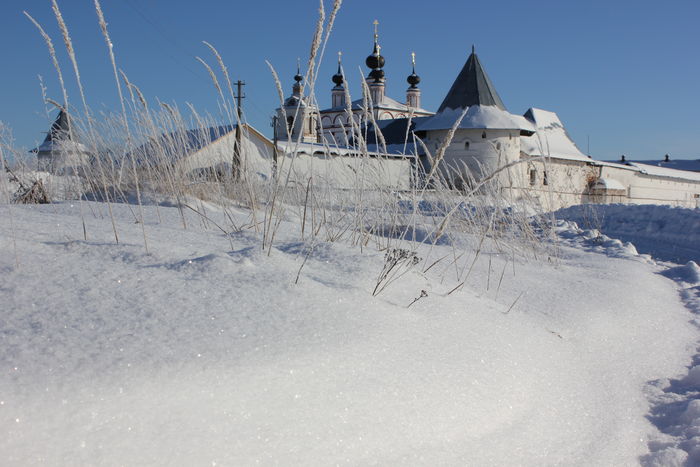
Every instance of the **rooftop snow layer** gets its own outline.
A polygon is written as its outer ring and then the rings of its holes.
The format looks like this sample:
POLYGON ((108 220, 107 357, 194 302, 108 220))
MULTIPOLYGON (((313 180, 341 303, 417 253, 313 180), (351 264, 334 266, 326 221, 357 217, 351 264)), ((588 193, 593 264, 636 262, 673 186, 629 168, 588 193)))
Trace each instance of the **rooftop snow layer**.
POLYGON ((146 143, 138 147, 133 151, 138 163, 154 157, 175 161, 194 153, 214 142, 233 131, 236 125, 226 125, 222 126, 185 130, 162 134, 157 138, 152 139, 146 143))
MULTIPOLYGON (((372 107, 375 109, 386 110, 391 110, 405 112, 409 112, 412 110, 417 113, 428 114, 432 114, 432 112, 422 108, 410 108, 405 104, 398 101, 385 95, 379 104, 373 103, 372 107)), ((365 109, 365 99, 357 99, 351 102, 351 109, 356 110, 365 109)), ((339 111, 344 110, 347 106, 339 106, 321 110, 321 113, 333 111, 339 111)))
POLYGON ((634 162, 630 162, 628 165, 638 168, 642 173, 654 176, 676 178, 696 181, 700 182, 700 173, 684 170, 680 170, 663 167, 659 167, 654 165, 645 164, 634 162))
POLYGON ((521 151, 531 156, 543 156, 571 160, 590 161, 591 159, 580 151, 568 134, 557 114, 553 112, 535 108, 530 108, 525 114, 525 118, 534 124, 536 128, 536 133, 530 137, 521 137, 521 151))
MULTIPOLYGON (((458 128, 463 129, 515 129, 529 131, 535 131, 534 125, 523 117, 512 114, 495 106, 481 105, 471 105, 467 110, 458 128)), ((433 130, 441 130, 450 129, 458 119, 462 116, 464 109, 459 108, 455 109, 446 109, 416 124, 416 130, 420 131, 433 130)))
POLYGON ((665 168, 688 171, 700 172, 700 159, 672 159, 666 160, 663 159, 659 160, 628 160, 624 162, 617 160, 608 162, 621 163, 629 162, 655 166, 665 168))

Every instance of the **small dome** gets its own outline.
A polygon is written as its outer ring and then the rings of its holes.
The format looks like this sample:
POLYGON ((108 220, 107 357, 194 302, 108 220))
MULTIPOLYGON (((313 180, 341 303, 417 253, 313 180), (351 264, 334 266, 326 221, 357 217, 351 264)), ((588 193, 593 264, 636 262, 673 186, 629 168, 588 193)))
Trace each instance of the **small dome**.
POLYGON ((382 69, 376 68, 378 69, 373 69, 369 74, 368 78, 370 78, 374 80, 374 82, 378 82, 384 79, 385 75, 384 71, 382 69))
POLYGON ((407 81, 410 85, 411 88, 416 88, 417 86, 420 82, 421 81, 419 76, 415 73, 415 53, 413 52, 411 53, 412 69, 412 74, 407 77, 407 81))
POLYGON ((385 60, 383 56, 379 52, 376 46, 373 54, 367 57, 366 61, 366 65, 373 70, 382 68, 385 64, 385 60))
POLYGON ((333 83, 337 86, 341 86, 343 84, 344 80, 340 63, 340 59, 339 61, 338 68, 337 72, 332 78, 333 83))
POLYGON ((298 83, 299 83, 303 80, 303 76, 298 72, 297 73, 294 77, 294 80, 298 83))

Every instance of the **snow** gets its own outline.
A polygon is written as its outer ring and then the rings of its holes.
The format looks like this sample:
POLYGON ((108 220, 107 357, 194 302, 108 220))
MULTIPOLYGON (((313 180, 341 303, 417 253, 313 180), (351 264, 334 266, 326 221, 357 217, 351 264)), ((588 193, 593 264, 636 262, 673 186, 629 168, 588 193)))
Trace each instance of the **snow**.
POLYGON ((612 204, 610 205, 579 205, 560 210, 555 214, 558 218, 573 221, 582 227, 596 229, 607 235, 625 241, 632 242, 641 253, 652 255, 655 259, 683 264, 689 261, 700 262, 700 209, 688 209, 666 206, 612 204))
MULTIPOLYGON (((688 171, 700 172, 700 159, 681 159, 671 158, 668 160, 663 159, 659 160, 628 160, 628 162, 648 165, 652 165, 665 168, 688 171)), ((611 162, 621 162, 618 160, 616 161, 608 161, 611 162)))
MULTIPOLYGON (((0 223, 0 302, 4 311, 0 314, 0 454, 3 465, 59 464, 182 465, 320 464, 427 465, 607 465, 669 465, 697 455, 684 444, 700 423, 698 401, 687 402, 674 428, 661 433, 650 409, 662 407, 662 397, 674 397, 660 381, 697 382, 699 369, 686 373, 699 334, 680 289, 686 290, 697 266, 662 275, 666 268, 622 242, 563 220, 556 225, 558 255, 524 261, 485 243, 464 288, 448 295, 455 285, 442 263, 423 273, 424 266, 463 247, 473 254, 479 239, 457 234, 446 243, 416 249, 422 261, 375 298, 371 293, 384 263, 384 253, 339 242, 301 243, 295 225, 283 221, 270 254, 261 251, 259 235, 246 228, 227 237, 191 212, 184 230, 177 208, 144 206, 149 253, 130 206, 113 204, 120 243, 116 244, 105 204, 68 202, 41 206, 0 205, 5 222, 0 223), (83 239, 81 211, 85 214, 87 240, 83 239)), ((226 226, 226 217, 216 206, 202 204, 210 218, 226 226)), ((242 209, 230 214, 238 225, 244 225, 249 213, 242 209)))
MULTIPOLYGON (((468 108, 458 128, 463 129, 521 129, 530 131, 534 131, 534 126, 528 120, 523 117, 511 114, 494 106, 473 105, 468 108)), ((462 108, 454 109, 448 108, 431 117, 426 118, 417 123, 416 128, 417 131, 435 130, 443 130, 451 128, 464 111, 462 108)))
POLYGON ((631 162, 628 164, 638 169, 643 173, 650 175, 664 177, 682 179, 696 181, 700 181, 700 173, 657 166, 639 163, 633 163, 631 162))
POLYGON ((591 159, 580 151, 568 134, 557 114, 553 112, 535 108, 532 108, 527 111, 526 116, 536 127, 536 132, 533 136, 527 137, 521 137, 521 151, 531 156, 539 156, 552 157, 561 159, 591 162, 591 159))

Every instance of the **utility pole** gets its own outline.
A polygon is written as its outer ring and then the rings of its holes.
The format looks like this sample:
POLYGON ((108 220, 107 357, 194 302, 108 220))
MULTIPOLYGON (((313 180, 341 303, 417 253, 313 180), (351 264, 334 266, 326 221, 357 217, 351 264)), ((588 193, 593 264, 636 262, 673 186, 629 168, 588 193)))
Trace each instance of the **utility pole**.
POLYGON ((277 166, 278 152, 277 148, 278 144, 278 136, 277 129, 278 121, 279 117, 276 115, 272 117, 273 135, 273 178, 277 178, 277 166))
POLYGON ((237 121, 235 137, 234 151, 232 163, 232 176, 234 180, 240 178, 241 168, 241 163, 243 154, 241 141, 242 133, 241 127, 242 123, 242 100, 245 96, 243 94, 242 88, 246 83, 240 80, 239 80, 235 83, 237 87, 237 93, 236 97, 237 103, 237 121))
POLYGON ((587 154, 590 158, 590 134, 588 134, 587 137, 587 154))

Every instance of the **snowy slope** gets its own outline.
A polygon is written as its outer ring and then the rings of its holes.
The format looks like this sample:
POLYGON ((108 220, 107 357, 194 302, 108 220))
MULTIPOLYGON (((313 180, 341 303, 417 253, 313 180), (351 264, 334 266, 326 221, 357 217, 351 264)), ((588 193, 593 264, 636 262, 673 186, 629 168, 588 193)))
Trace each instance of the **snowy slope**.
MULTIPOLYGON (((647 442, 661 435, 647 418, 650 408, 648 382, 684 375, 699 334, 672 278, 657 274, 662 268, 618 240, 592 241, 593 235, 567 222, 559 223, 560 256, 525 262, 485 246, 464 289, 452 293, 451 265, 441 263, 422 274, 425 265, 454 251, 449 244, 418 250, 422 262, 376 297, 371 294, 384 261, 382 252, 335 243, 299 244, 291 226, 283 223, 270 256, 260 250, 259 236, 247 229, 233 235, 232 244, 215 228, 192 216, 185 231, 175 208, 145 208, 149 253, 145 252, 141 230, 128 206, 114 205, 120 242, 116 245, 104 204, 83 202, 88 240, 84 242, 78 204, 0 207, 5 222, 0 223, 0 336, 0 464, 5 465, 329 465, 635 465, 650 451, 647 442), (424 290, 428 295, 408 306, 424 290)), ((462 247, 476 241, 466 236, 452 240, 462 247)), ((211 208, 208 216, 223 223, 223 214, 211 208)), ((685 451, 674 448, 671 454, 682 460, 685 451)))
POLYGON ((700 209, 687 209, 668 206, 634 205, 613 204, 615 205, 579 205, 560 210, 555 214, 559 218, 577 222, 580 226, 592 229, 597 229, 609 236, 633 243, 640 253, 652 255, 655 259, 683 264, 689 261, 700 262, 700 209))

